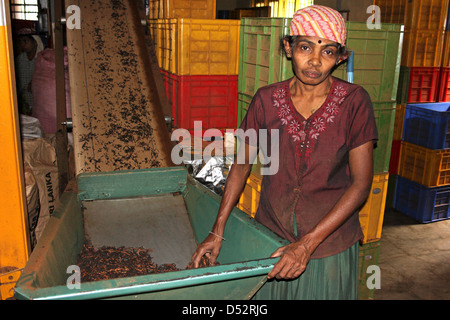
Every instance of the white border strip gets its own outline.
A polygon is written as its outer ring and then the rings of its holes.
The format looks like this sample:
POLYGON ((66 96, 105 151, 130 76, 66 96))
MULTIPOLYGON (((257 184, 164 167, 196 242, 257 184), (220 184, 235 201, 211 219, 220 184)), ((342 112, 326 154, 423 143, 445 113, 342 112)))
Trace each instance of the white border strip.
POLYGON ((0 26, 6 26, 7 24, 6 14, 5 10, 6 0, 1 0, 0 3, 0 26))

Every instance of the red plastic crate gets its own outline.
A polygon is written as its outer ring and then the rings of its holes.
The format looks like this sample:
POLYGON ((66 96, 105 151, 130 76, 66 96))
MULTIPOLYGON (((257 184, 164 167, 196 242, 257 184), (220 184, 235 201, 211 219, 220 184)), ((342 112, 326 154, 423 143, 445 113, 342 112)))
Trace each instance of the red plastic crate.
POLYGON ((237 123, 238 81, 238 75, 217 75, 213 76, 207 75, 190 75, 186 76, 173 74, 163 70, 161 70, 168 100, 171 105, 175 127, 188 129, 192 134, 194 129, 194 121, 202 121, 202 134, 208 129, 218 129, 224 132, 228 128, 236 128, 237 123))
POLYGON ((436 102, 439 82, 440 67, 411 67, 410 74, 409 89, 407 103, 421 102, 436 102))
POLYGON ((440 70, 439 90, 438 95, 438 102, 449 102, 450 100, 450 68, 446 67, 441 67, 440 70))

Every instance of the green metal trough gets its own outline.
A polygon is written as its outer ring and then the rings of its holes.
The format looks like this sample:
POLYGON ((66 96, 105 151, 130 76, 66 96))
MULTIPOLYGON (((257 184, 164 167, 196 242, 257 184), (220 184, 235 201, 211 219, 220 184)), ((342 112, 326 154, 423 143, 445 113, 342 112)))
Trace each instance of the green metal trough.
POLYGON ((77 264, 77 258, 87 238, 96 246, 106 245, 125 246, 143 246, 151 250, 151 257, 163 264, 176 261, 179 268, 189 260, 197 244, 207 236, 214 222, 220 203, 220 197, 188 175, 184 167, 165 168, 83 174, 78 177, 78 192, 64 192, 60 205, 48 223, 15 288, 15 298, 20 299, 230 299, 250 299, 266 281, 266 276, 277 260, 269 257, 277 248, 288 243, 235 207, 227 223, 221 252, 218 258, 220 265, 202 268, 91 282, 81 282, 79 288, 67 284, 72 274, 70 267, 77 264))

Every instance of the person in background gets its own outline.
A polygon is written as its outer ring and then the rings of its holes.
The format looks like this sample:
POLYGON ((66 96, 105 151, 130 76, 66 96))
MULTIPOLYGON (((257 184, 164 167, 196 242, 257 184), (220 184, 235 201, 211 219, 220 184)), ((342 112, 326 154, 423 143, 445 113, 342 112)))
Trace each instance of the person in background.
MULTIPOLYGON (((357 299, 358 283, 358 247, 363 235, 359 220, 358 211, 369 195, 373 177, 373 149, 378 136, 372 103, 368 94, 361 86, 352 84, 332 76, 332 71, 343 61, 347 59, 345 22, 339 12, 324 6, 315 5, 298 10, 294 15, 290 27, 289 35, 283 39, 283 49, 292 63, 294 77, 258 89, 240 126, 244 130, 279 130, 279 168, 277 172, 263 176, 259 204, 255 219, 281 237, 289 241, 288 245, 279 248, 270 256, 279 259, 268 275, 268 282, 255 294, 254 299, 357 299)), ((237 156, 245 154, 246 163, 236 163, 231 167, 216 220, 210 233, 198 247, 192 258, 194 268, 205 254, 214 265, 221 248, 226 222, 244 187, 260 142, 240 137, 241 143, 237 156)))
POLYGON ((17 96, 18 96, 19 112, 27 115, 31 115, 33 101, 33 97, 31 87, 31 81, 33 76, 35 59, 38 53, 44 49, 43 42, 39 36, 33 34, 33 30, 29 28, 24 28, 18 31, 18 43, 21 52, 15 59, 16 76, 17 96))

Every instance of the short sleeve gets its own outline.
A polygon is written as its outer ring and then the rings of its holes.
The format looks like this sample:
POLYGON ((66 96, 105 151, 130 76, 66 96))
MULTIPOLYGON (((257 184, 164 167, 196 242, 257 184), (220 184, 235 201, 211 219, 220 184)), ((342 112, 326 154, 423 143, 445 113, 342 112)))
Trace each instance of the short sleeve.
POLYGON ((348 136, 347 137, 347 144, 350 150, 362 145, 363 144, 370 141, 378 141, 378 132, 376 124, 373 106, 369 94, 361 86, 355 93, 354 97, 351 97, 351 119, 348 136))
POLYGON ((245 141, 245 143, 250 145, 257 146, 258 144, 258 131, 264 127, 264 113, 263 104, 261 96, 260 91, 257 91, 252 100, 249 106, 248 110, 241 123, 237 135, 240 141, 245 141))

